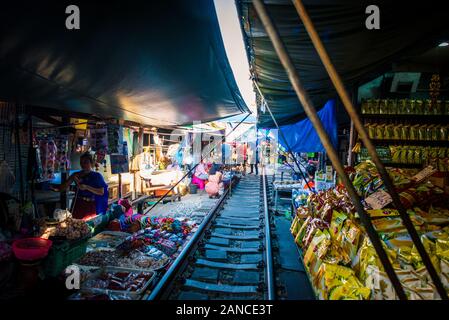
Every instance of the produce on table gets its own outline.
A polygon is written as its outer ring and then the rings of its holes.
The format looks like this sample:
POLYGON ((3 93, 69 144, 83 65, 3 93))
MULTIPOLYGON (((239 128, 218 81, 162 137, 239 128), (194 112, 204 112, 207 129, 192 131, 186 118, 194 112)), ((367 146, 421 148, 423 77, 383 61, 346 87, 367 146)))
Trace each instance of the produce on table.
POLYGON ((41 234, 40 237, 48 239, 50 237, 64 237, 69 240, 74 240, 84 238, 90 235, 91 231, 89 227, 85 221, 80 219, 67 218, 67 219, 53 226, 48 226, 45 222, 41 222, 40 225, 41 234))

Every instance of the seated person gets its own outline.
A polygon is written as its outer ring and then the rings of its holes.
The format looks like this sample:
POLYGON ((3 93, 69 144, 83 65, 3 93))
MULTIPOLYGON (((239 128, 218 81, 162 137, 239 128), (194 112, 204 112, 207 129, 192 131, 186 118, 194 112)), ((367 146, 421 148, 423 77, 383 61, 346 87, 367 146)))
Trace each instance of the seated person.
POLYGON ((216 173, 214 174, 210 174, 208 179, 209 183, 205 185, 205 189, 209 196, 209 198, 219 197, 219 192, 220 188, 223 188, 222 178, 222 174, 220 171, 216 171, 216 173))
POLYGON ((195 170, 195 174, 194 174, 198 179, 206 181, 209 177, 209 175, 207 171, 207 165, 206 165, 204 160, 201 160, 201 161, 198 165, 195 170))

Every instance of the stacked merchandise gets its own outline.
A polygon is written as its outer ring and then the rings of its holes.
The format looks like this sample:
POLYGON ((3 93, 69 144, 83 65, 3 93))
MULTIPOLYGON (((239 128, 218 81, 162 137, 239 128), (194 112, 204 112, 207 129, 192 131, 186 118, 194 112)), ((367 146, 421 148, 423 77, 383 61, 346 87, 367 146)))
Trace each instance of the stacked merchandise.
MULTIPOLYGON (((304 264, 309 275, 317 296, 321 299, 397 299, 396 294, 363 227, 344 187, 338 186, 332 189, 308 196, 306 205, 298 208, 291 227, 296 242, 303 253, 304 264)), ((417 183, 411 178, 416 170, 391 169, 389 173, 399 193, 401 201, 407 209, 413 223, 445 287, 449 291, 449 206, 443 190, 426 181, 417 183)), ((438 299, 439 297, 415 247, 396 210, 387 208, 373 209, 365 200, 364 205, 372 219, 373 225, 380 236, 385 250, 402 284, 409 299, 438 299)), ((353 169, 348 169, 349 175, 360 196, 364 199, 385 188, 373 164, 365 161, 353 169)))
POLYGON ((384 124, 386 123, 375 123, 367 122, 365 127, 371 139, 382 140, 393 140, 416 141, 448 141, 449 125, 445 124, 438 125, 434 124, 416 124, 394 123, 384 124))
POLYGON ((438 100, 434 103, 429 99, 422 100, 418 99, 414 100, 415 99, 367 99, 362 102, 361 110, 362 114, 378 115, 382 114, 405 115, 449 115, 449 101, 444 101, 438 100))
MULTIPOLYGON (((427 164, 430 158, 443 158, 448 157, 449 137, 449 127, 448 123, 449 109, 449 101, 434 100, 428 99, 424 100, 404 99, 399 100, 391 99, 369 99, 362 102, 361 111, 361 118, 365 120, 365 127, 369 136, 375 144, 379 155, 385 164, 414 167, 419 167, 427 164)), ((359 162, 370 159, 367 150, 361 147, 361 143, 357 143, 353 150, 354 153, 358 153, 359 162)))

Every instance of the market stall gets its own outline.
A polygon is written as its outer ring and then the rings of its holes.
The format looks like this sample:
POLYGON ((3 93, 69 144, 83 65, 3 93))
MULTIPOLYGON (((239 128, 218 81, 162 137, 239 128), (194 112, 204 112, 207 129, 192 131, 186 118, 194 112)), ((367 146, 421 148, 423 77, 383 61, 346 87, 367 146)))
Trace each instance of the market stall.
MULTIPOLYGON (((295 241, 302 253, 303 261, 318 299, 397 299, 396 294, 369 240, 350 200, 344 188, 340 185, 314 195, 298 196, 296 215, 291 228, 295 241)), ((347 169, 359 194, 364 200, 364 205, 372 220, 373 225, 380 236, 384 247, 406 292, 409 299, 439 299, 438 294, 407 231, 402 223, 397 210, 391 208, 391 197, 385 196, 384 185, 374 165, 368 161, 347 169)), ((444 285, 449 291, 449 275, 447 251, 449 216, 449 208, 446 193, 429 180, 429 175, 418 174, 417 169, 390 169, 389 172, 399 192, 401 201, 405 206, 444 285)))

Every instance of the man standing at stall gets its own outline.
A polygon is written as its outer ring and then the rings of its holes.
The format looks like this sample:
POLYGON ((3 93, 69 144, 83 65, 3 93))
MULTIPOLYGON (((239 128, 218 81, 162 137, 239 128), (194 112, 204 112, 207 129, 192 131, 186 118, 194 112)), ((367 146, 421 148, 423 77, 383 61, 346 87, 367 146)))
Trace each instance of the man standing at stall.
POLYGON ((73 173, 63 184, 53 189, 54 191, 63 192, 74 182, 76 183, 77 187, 76 195, 72 207, 72 218, 81 219, 97 214, 102 214, 106 213, 108 205, 108 187, 101 174, 92 170, 94 163, 91 153, 85 153, 80 158, 81 171, 73 173))

